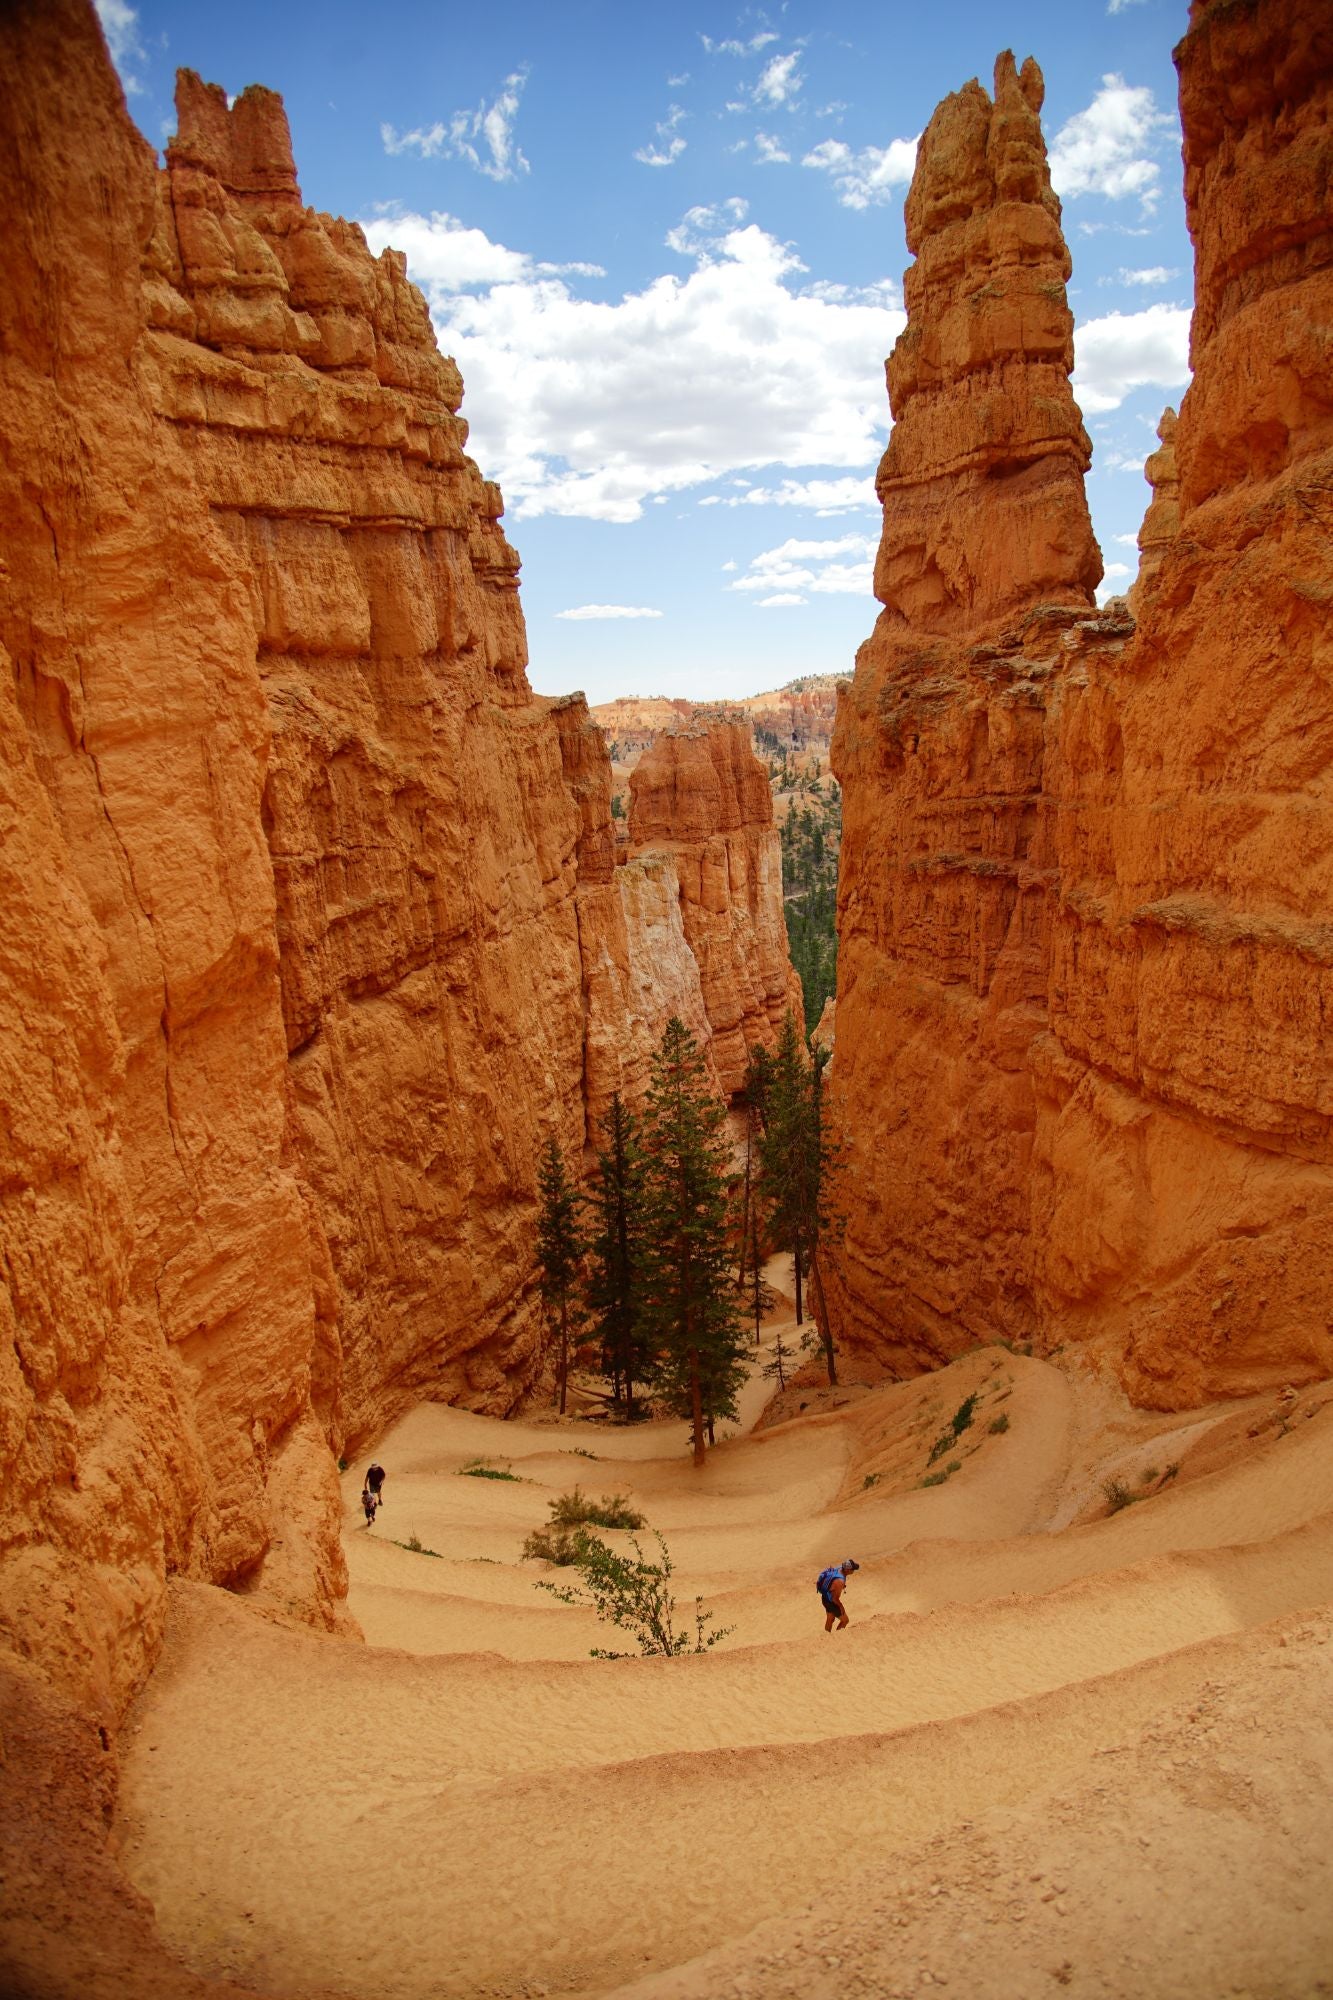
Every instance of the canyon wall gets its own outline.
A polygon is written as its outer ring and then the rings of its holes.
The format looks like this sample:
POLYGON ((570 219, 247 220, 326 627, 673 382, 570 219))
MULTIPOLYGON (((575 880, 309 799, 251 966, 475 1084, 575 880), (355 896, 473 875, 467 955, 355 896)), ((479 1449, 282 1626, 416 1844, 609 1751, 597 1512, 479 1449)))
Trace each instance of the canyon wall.
POLYGON ((752 1047, 771 1045, 789 1008, 803 1020, 801 984, 789 961, 783 902, 781 852, 766 769, 755 755, 749 723, 718 719, 660 736, 630 775, 629 848, 638 868, 671 866, 678 882, 684 936, 697 966, 714 1067, 723 1093, 741 1090, 752 1047))
POLYGON ((372 258, 359 229, 303 205, 280 99, 255 86, 234 101, 184 70, 164 167, 132 127, 88 0, 20 0, 0 17, 0 186, 11 225, 0 302, 0 496, 7 528, 0 579, 0 815, 0 1635, 91 1708, 119 1713, 158 1649, 165 1575, 175 1572, 256 1592, 284 1614, 345 1626, 335 1466, 423 1394, 504 1412, 538 1380, 543 1363, 533 1255, 537 1155, 549 1133, 576 1159, 612 1088, 641 1088, 647 1045, 676 1001, 704 1038, 711 1032, 679 882, 665 858, 615 870, 606 749, 580 697, 553 704, 530 693, 515 557, 500 531, 501 498, 466 455, 460 381, 396 252, 372 258))
POLYGON ((1333 246, 1327 202, 1333 26, 1287 0, 1196 5, 1179 51, 1188 215, 1198 265, 1192 385, 1151 466, 1154 500, 1134 609, 1089 610, 1099 568, 1081 491, 1087 448, 1070 395, 1064 250, 1037 123, 1040 75, 1001 57, 992 101, 974 84, 943 104, 924 135, 909 201, 908 327, 888 369, 896 426, 880 477, 886 520, 875 586, 885 607, 841 707, 833 757, 844 786, 836 1093, 849 1146, 846 1235, 831 1286, 838 1331, 906 1369, 931 1366, 980 1339, 1084 1344, 1107 1357, 1137 1401, 1166 1408, 1333 1372, 1333 994, 1329 500, 1333 474, 1333 375, 1322 335, 1333 300, 1333 246))

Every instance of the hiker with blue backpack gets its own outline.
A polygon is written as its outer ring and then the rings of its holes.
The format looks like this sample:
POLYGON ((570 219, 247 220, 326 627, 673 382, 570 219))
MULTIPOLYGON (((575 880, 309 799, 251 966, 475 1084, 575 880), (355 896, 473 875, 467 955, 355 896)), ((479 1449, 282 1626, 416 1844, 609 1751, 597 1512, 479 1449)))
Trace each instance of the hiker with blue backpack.
POLYGON ((816 1588, 826 1612, 825 1632, 829 1634, 836 1627, 840 1630, 848 1626, 849 1618, 842 1600, 847 1578, 861 1566, 853 1559, 849 1558, 840 1564, 822 1570, 817 1579, 816 1588))

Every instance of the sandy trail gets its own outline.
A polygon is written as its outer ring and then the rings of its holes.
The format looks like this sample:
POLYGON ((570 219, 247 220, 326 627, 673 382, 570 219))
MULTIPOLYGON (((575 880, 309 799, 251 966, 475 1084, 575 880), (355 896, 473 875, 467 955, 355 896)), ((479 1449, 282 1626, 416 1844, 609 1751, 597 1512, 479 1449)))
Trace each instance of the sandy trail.
POLYGON ((119 1834, 130 1877, 154 1901, 163 1935, 191 1966, 293 1996, 315 1991, 414 2000, 440 1995, 596 1992, 682 1961, 834 1887, 872 1858, 910 1853, 988 1810, 1020 1809, 1189 1699, 1254 1628, 1325 1603, 1333 1592, 1333 1404, 1205 1477, 1183 1478, 1113 1517, 1052 1531, 1092 1472, 1078 1457, 1070 1381, 1055 1367, 985 1349, 923 1383, 897 1385, 717 1448, 701 1475, 690 1468, 680 1425, 505 1424, 433 1406, 417 1410, 375 1449, 389 1471, 386 1506, 373 1532, 359 1526, 360 1466, 346 1475, 346 1542, 366 1648, 259 1620, 242 1601, 195 1585, 177 1588, 167 1654, 141 1705, 128 1753, 119 1834), (577 1483, 590 1493, 625 1492, 669 1539, 681 1601, 699 1590, 735 1634, 710 1655, 673 1660, 589 1661, 606 1629, 535 1587, 544 1567, 519 1561, 523 1536, 544 1520, 547 1499, 577 1483), (853 1626, 827 1639, 812 1586, 814 1569, 849 1552, 865 1565, 848 1592, 853 1626), (958 1467, 941 1486, 921 1487, 932 1439, 974 1393, 979 1419, 934 1462, 958 1467), (513 1469, 514 1482, 461 1475, 476 1457, 513 1469), (393 1545, 416 1537, 435 1557, 393 1545))

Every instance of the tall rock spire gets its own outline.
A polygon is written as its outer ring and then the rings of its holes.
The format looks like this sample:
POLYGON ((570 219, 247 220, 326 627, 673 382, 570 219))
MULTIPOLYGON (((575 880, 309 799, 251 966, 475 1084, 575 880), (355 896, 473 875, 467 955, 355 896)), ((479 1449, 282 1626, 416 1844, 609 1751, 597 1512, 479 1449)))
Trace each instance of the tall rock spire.
POLYGON ((886 514, 874 588, 886 606, 916 628, 943 633, 979 626, 1041 601, 1091 605, 1102 568, 1082 486, 1092 450, 1070 388, 1073 322, 1064 290, 1071 269, 1039 120, 1045 84, 1031 57, 1018 70, 1008 50, 996 61, 993 101, 975 79, 940 103, 923 134, 906 207, 907 242, 916 260, 904 278, 908 321, 887 366, 895 427, 877 479, 886 514))

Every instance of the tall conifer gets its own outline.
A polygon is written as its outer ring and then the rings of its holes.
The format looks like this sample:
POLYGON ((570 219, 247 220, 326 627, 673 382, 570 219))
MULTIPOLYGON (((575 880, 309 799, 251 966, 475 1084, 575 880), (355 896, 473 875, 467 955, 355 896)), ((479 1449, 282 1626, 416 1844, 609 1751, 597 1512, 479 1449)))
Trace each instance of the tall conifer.
POLYGON ((692 1036, 673 1015, 653 1062, 644 1123, 646 1249, 643 1325, 654 1354, 654 1382, 676 1414, 689 1418, 695 1466, 704 1464, 706 1431, 715 1419, 736 1416, 736 1395, 744 1377, 743 1338, 735 1289, 729 1266, 727 1181, 730 1162, 723 1109, 711 1095, 704 1063, 692 1036))
POLYGON ((554 1137, 545 1142, 538 1173, 540 1204, 538 1231, 538 1256, 542 1269, 541 1288, 548 1319, 557 1337, 558 1408, 562 1416, 566 1409, 571 1333, 577 1321, 576 1282, 585 1247, 580 1222, 578 1193, 568 1176, 554 1137))
POLYGON ((623 1384, 627 1418, 634 1420, 634 1384, 648 1377, 648 1356, 641 1318, 644 1252, 644 1165, 638 1122, 616 1093, 602 1127, 603 1147, 599 1152, 597 1176, 586 1200, 591 1222, 586 1298, 602 1345, 604 1372, 611 1376, 614 1400, 619 1403, 623 1384))

